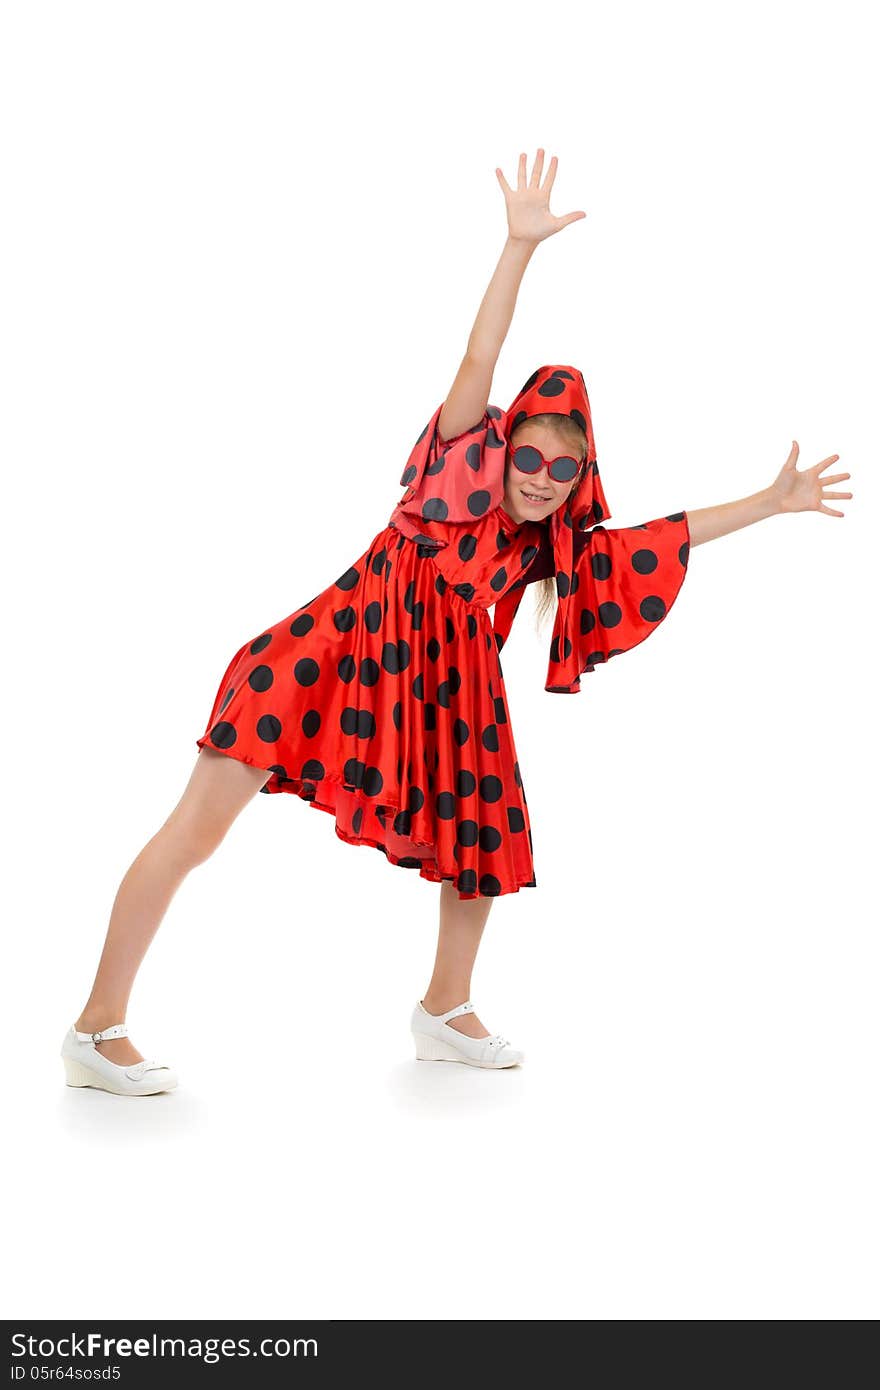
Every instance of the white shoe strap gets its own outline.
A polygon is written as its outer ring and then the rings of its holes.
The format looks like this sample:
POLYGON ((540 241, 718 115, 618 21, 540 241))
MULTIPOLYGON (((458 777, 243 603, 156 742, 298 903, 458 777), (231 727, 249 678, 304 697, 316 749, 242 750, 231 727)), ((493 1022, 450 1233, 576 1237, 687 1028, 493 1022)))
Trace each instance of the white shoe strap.
POLYGON ((96 1043, 108 1040, 128 1036, 127 1025, 123 1023, 114 1025, 94 1033, 83 1032, 75 1030, 78 1041, 96 1043))
POLYGON ((474 1011, 474 1007, 470 1001, 467 1001, 437 1017, 439 1022, 444 1023, 457 1016, 474 1011))

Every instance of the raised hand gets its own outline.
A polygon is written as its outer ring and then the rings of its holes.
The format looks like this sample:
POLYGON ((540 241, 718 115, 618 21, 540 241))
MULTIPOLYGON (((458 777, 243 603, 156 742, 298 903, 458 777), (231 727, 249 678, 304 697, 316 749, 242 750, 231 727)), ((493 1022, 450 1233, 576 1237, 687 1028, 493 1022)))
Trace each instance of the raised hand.
POLYGON ((499 167, 495 171, 505 197, 508 222, 508 234, 511 239, 535 245, 569 224, 586 216, 583 210, 574 211, 560 217, 550 213, 549 200, 558 165, 557 156, 552 156, 544 183, 540 182, 545 151, 539 147, 530 179, 526 182, 527 162, 525 153, 520 153, 516 189, 511 188, 499 167))
POLYGON ((807 469, 798 470, 796 466, 799 453, 798 443, 794 440, 789 456, 771 487, 771 491, 776 497, 779 512, 789 512, 815 510, 839 517, 845 516, 844 512, 824 505, 827 500, 833 499, 852 498, 852 492, 824 492, 827 486, 851 478, 848 472, 825 477, 820 476, 823 470, 839 459, 839 455, 833 455, 807 469))

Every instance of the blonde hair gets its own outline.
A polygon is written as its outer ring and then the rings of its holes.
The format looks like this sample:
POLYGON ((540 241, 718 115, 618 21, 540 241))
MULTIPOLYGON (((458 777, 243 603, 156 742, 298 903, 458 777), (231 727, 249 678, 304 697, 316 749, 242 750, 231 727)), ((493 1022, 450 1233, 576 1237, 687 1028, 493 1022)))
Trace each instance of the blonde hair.
MULTIPOLYGON (((563 446, 571 449, 575 457, 585 460, 587 452, 587 439, 585 433, 571 417, 553 413, 544 413, 530 416, 511 432, 511 445, 518 429, 527 423, 537 423, 546 426, 558 435, 563 446)), ((558 599, 555 575, 535 581, 535 629, 540 633, 554 615, 558 599)), ((585 469, 568 497, 574 497, 587 475, 585 469)))

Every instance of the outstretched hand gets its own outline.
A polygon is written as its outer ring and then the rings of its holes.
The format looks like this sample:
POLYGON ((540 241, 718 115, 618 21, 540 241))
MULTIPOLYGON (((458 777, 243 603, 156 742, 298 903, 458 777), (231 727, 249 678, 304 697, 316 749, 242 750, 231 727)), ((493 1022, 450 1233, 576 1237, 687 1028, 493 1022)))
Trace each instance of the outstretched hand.
POLYGON ((544 183, 540 182, 545 151, 539 147, 530 179, 526 182, 527 162, 526 153, 520 153, 516 189, 510 188, 500 167, 495 170, 506 201, 509 238, 535 245, 569 224, 586 216, 583 210, 574 211, 560 217, 550 213, 549 199, 557 169, 557 156, 552 157, 544 183))
POLYGON ((848 472, 822 478, 820 475, 824 469, 839 459, 839 455, 832 455, 809 468, 799 471, 796 466, 799 453, 798 443, 794 440, 789 456, 771 487, 776 496, 781 512, 815 510, 839 517, 845 516, 843 512, 824 505, 825 501, 831 499, 852 498, 852 492, 823 492, 829 485, 851 478, 848 472))

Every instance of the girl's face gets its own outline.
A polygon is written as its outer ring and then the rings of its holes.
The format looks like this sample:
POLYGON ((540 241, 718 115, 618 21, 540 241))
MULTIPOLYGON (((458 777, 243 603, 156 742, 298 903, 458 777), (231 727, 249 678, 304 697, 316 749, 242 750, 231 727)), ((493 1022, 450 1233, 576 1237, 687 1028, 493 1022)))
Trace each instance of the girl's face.
MULTIPOLYGON (((515 448, 524 445, 533 445, 548 461, 570 452, 559 433, 544 424, 526 421, 514 431, 515 438, 511 438, 505 470, 504 508, 514 521, 521 523, 527 521, 543 521, 564 504, 583 473, 583 464, 575 476, 567 482, 558 482, 551 477, 545 463, 534 473, 521 472, 513 463, 511 455, 515 448)), ((579 452, 573 457, 580 458, 579 452)))

